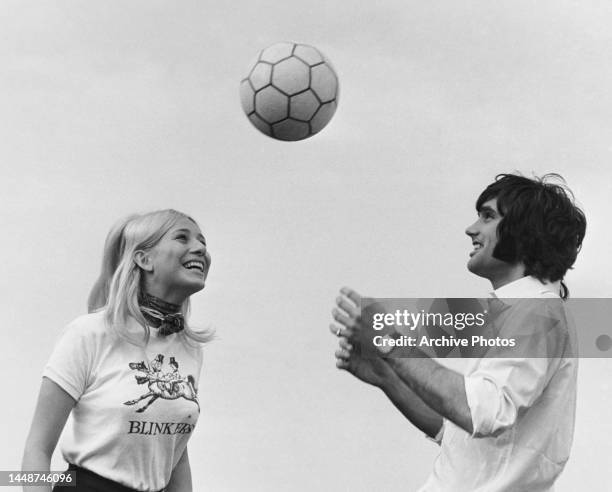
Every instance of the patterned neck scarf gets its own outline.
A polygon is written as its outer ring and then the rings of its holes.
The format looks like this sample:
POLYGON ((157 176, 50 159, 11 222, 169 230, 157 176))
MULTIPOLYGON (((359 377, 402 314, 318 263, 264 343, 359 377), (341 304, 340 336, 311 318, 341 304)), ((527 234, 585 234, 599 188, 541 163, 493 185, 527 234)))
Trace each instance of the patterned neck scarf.
POLYGON ((161 299, 146 293, 143 293, 139 300, 140 310, 147 321, 152 326, 158 329, 159 335, 164 336, 179 332, 184 329, 184 318, 180 311, 180 306, 175 304, 169 303, 161 299))

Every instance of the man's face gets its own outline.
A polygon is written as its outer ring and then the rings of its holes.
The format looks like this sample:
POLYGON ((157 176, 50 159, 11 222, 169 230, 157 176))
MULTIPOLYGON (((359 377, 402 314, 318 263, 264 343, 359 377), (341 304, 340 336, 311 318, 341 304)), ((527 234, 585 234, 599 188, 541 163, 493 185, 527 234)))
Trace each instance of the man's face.
POLYGON ((471 237, 474 248, 469 255, 470 257, 467 264, 468 270, 477 275, 489 279, 494 283, 495 279, 502 277, 511 268, 510 264, 497 259, 493 257, 493 252, 497 243, 497 227, 502 217, 497 208, 497 199, 494 198, 484 203, 478 212, 478 219, 465 230, 466 234, 471 237))

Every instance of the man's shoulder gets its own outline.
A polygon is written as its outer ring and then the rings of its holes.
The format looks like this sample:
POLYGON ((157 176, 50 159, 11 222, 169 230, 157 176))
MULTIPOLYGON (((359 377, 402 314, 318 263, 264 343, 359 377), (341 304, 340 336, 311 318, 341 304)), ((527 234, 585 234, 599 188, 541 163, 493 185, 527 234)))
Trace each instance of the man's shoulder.
POLYGON ((566 318, 566 304, 564 300, 558 297, 541 297, 539 298, 526 298, 514 299, 510 306, 510 310, 514 316, 542 317, 546 319, 557 320, 566 318))

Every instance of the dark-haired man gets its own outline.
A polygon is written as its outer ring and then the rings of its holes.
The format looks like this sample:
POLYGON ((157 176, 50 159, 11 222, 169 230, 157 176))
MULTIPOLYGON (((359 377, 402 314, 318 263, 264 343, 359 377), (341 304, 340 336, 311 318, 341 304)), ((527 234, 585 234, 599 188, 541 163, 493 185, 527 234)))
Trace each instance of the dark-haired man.
POLYGON ((430 476, 420 491, 549 491, 568 459, 573 434, 576 393, 577 360, 567 348, 572 329, 565 323, 564 308, 559 298, 566 299, 568 292, 562 281, 566 272, 573 265, 585 234, 586 222, 584 215, 574 204, 572 194, 562 186, 549 181, 554 175, 537 180, 515 175, 501 175, 481 193, 476 203, 478 219, 465 230, 474 247, 468 262, 468 270, 489 280, 494 288, 492 295, 507 309, 501 330, 532 330, 535 339, 545 341, 528 345, 529 352, 518 357, 472 359, 463 375, 425 357, 391 358, 364 358, 354 347, 364 326, 359 311, 361 297, 351 289, 342 289, 333 313, 338 324, 332 324, 329 329, 339 337, 340 349, 336 352, 337 366, 350 372, 363 381, 381 388, 397 408, 416 426, 441 445, 441 450, 430 476), (561 312, 555 315, 553 341, 544 338, 542 322, 546 317, 530 312, 538 303, 528 301, 535 298, 556 299, 561 312))

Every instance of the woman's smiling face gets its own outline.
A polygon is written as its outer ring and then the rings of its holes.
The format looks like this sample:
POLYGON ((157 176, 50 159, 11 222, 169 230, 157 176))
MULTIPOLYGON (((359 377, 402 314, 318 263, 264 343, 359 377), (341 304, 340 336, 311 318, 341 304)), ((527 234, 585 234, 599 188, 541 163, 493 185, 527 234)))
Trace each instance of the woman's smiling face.
POLYGON ((147 292, 168 302, 180 304, 188 297, 204 288, 211 262, 211 258, 208 252, 205 239, 197 224, 188 218, 181 218, 161 239, 147 254, 149 262, 145 271, 147 292))

